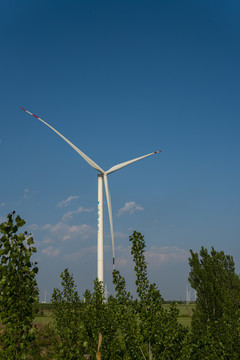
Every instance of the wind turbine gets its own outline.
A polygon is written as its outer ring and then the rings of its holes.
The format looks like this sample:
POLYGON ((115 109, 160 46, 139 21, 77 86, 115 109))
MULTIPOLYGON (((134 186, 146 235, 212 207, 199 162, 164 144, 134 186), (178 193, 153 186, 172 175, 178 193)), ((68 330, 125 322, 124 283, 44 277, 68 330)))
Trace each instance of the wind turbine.
POLYGON ((113 225, 112 214, 111 201, 108 183, 107 175, 116 171, 124 167, 149 156, 159 153, 161 150, 153 152, 149 154, 127 161, 114 166, 109 169, 110 170, 105 171, 91 159, 73 144, 70 141, 54 128, 42 119, 25 109, 21 107, 22 110, 33 116, 39 120, 55 132, 75 150, 88 164, 98 171, 99 171, 98 176, 98 217, 97 256, 97 274, 98 280, 103 282, 104 278, 103 273, 103 181, 104 179, 105 190, 108 208, 111 235, 112 245, 113 267, 114 271, 115 258, 114 245, 114 238, 113 225))

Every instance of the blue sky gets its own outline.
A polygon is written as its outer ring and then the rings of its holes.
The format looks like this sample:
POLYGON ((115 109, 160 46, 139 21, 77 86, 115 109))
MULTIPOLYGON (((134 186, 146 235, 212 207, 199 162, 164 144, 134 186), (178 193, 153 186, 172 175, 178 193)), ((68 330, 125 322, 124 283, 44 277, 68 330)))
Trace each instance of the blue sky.
MULTIPOLYGON (((240 45, 239 1, 119 1, 11 1, 2 0, 0 6, 1 50, 1 113, 0 144, 1 164, 0 215, 2 219, 14 209, 27 221, 27 229, 33 233, 38 250, 39 272, 38 279, 41 301, 46 287, 49 300, 53 288, 59 285, 59 275, 67 266, 73 274, 80 293, 92 286, 96 273, 97 208, 97 172, 55 134, 36 119, 19 109, 22 106, 50 123, 105 170, 118 163, 161 149, 162 153, 143 160, 108 176, 112 200, 116 253, 116 266, 126 278, 129 289, 134 292, 134 276, 128 238, 134 229, 145 235, 150 280, 156 282, 165 299, 185 299, 187 281, 189 248, 199 252, 200 246, 213 247, 233 255, 239 273, 240 234, 239 215, 240 206, 239 135, 240 45)), ((105 202, 104 215, 104 239, 105 281, 111 293, 111 243, 107 210, 105 202)))

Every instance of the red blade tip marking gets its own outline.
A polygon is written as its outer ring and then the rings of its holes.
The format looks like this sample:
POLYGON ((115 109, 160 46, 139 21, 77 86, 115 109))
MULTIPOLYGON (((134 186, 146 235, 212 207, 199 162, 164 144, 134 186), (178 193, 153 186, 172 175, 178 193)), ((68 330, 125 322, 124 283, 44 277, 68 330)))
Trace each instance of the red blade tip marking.
POLYGON ((154 154, 161 152, 163 151, 161 150, 157 151, 155 151, 154 154))
POLYGON ((21 107, 19 108, 21 109, 25 111, 27 110, 21 107))
POLYGON ((113 258, 113 266, 115 263, 115 258, 113 258))
POLYGON ((38 119, 38 116, 37 116, 33 114, 32 115, 38 119))

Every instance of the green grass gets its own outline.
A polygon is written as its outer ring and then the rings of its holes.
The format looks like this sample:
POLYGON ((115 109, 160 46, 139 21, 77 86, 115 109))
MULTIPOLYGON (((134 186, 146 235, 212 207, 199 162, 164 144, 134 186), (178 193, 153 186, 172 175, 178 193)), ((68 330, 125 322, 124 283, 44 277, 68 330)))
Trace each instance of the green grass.
POLYGON ((51 316, 36 316, 33 322, 34 325, 46 325, 52 322, 53 322, 53 320, 51 316))
POLYGON ((179 317, 178 320, 179 323, 185 327, 191 328, 191 318, 189 317, 179 317))
POLYGON ((196 305, 192 304, 178 304, 177 306, 179 310, 179 315, 178 319, 179 323, 186 327, 191 328, 191 319, 193 312, 194 306, 196 305))
MULTIPOLYGON (((191 326, 191 319, 193 311, 193 309, 195 305, 193 304, 178 304, 177 307, 179 310, 179 315, 178 319, 179 323, 185 326, 190 328, 191 326)), ((36 316, 33 322, 35 326, 36 325, 40 325, 43 326, 53 322, 52 315, 51 317, 52 312, 49 310, 44 310, 41 315, 42 316, 36 316)), ((162 305, 166 308, 170 306, 169 304, 162 305)))
MULTIPOLYGON (((177 307, 179 311, 179 314, 178 319, 179 323, 183 325, 184 326, 191 328, 191 319, 193 312, 193 310, 195 306, 194 304, 177 304, 177 307)), ((167 308, 171 305, 167 304, 162 305, 166 308, 167 308)))
POLYGON ((41 310, 35 318, 33 322, 34 325, 46 325, 52 322, 53 322, 52 313, 52 311, 48 310, 43 310, 42 312, 41 310))

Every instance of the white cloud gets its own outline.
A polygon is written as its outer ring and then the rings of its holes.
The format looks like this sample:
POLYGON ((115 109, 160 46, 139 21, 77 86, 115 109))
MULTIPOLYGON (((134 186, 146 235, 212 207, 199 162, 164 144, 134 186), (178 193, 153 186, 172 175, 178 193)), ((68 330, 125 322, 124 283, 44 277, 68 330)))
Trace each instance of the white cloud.
POLYGON ((40 226, 36 224, 32 224, 28 226, 28 230, 31 231, 43 230, 47 230, 51 229, 53 225, 49 224, 45 224, 44 226, 40 227, 40 226))
POLYGON ((69 254, 64 255, 63 258, 65 260, 70 261, 74 261, 78 259, 83 257, 87 257, 90 256, 95 258, 96 256, 97 251, 97 247, 95 246, 91 246, 89 247, 83 248, 79 251, 69 254))
POLYGON ((40 229, 43 230, 48 230, 52 228, 52 225, 50 224, 46 224, 40 229))
POLYGON ((24 198, 27 198, 28 194, 29 194, 30 190, 26 188, 24 191, 24 198))
POLYGON ((65 221, 67 221, 71 219, 74 215, 84 212, 91 212, 95 210, 92 208, 85 208, 81 206, 79 207, 75 210, 74 211, 70 211, 66 213, 62 216, 62 220, 65 221))
POLYGON ((27 187, 25 190, 24 188, 24 199, 31 198, 35 193, 36 195, 37 191, 28 189, 27 187))
POLYGON ((116 265, 119 266, 125 266, 129 263, 129 259, 122 257, 120 257, 116 259, 116 265))
POLYGON ((51 238, 55 239, 55 236, 58 240, 60 239, 63 241, 76 238, 77 237, 83 240, 87 239, 91 236, 96 234, 96 230, 95 227, 86 224, 78 225, 69 225, 64 222, 60 221, 54 225, 50 224, 46 224, 42 226, 38 226, 37 224, 32 224, 28 226, 29 231, 47 231, 49 235, 46 235, 46 238, 51 238))
POLYGON ((115 238, 124 239, 128 238, 129 235, 127 234, 125 234, 121 232, 114 232, 114 236, 115 238))
POLYGON ((132 246, 128 246, 118 245, 116 248, 115 253, 116 259, 116 265, 119 266, 124 266, 132 264, 131 247, 132 246))
POLYGON ((50 238, 44 238, 42 242, 43 244, 47 244, 54 243, 54 240, 50 238))
POLYGON ((57 257, 61 252, 61 250, 59 249, 55 249, 51 246, 47 247, 47 248, 42 250, 42 253, 50 257, 57 257))
POLYGON ((66 199, 61 201, 56 205, 59 207, 64 207, 68 206, 71 202, 71 201, 79 198, 79 196, 75 196, 71 195, 66 199))
POLYGON ((120 216, 124 214, 132 214, 137 211, 143 211, 144 209, 141 205, 137 205, 136 202, 132 201, 128 202, 126 202, 123 208, 119 209, 118 214, 118 216, 120 216))
POLYGON ((189 255, 189 251, 173 246, 171 247, 167 246, 158 248, 158 247, 153 246, 148 250, 146 252, 146 259, 149 264, 156 266, 171 262, 175 262, 184 261, 188 259, 189 255))
POLYGON ((28 226, 28 230, 30 231, 34 231, 39 230, 39 226, 36 224, 32 224, 28 226))
POLYGON ((4 207, 5 205, 5 203, 3 201, 1 204, 0 202, 0 207, 4 207))
MULTIPOLYGON (((186 262, 189 257, 189 251, 173 246, 168 246, 162 247, 152 246, 147 250, 145 251, 145 255, 148 266, 151 267, 158 268, 169 263, 186 262)), ((120 266, 126 266, 132 264, 131 246, 124 247, 120 245, 116 247, 116 264, 120 266)))
POLYGON ((64 241, 74 237, 79 236, 81 237, 81 239, 85 240, 95 233, 97 231, 91 226, 86 224, 78 225, 74 225, 70 226, 60 221, 55 225, 51 225, 51 227, 48 227, 51 233, 55 235, 60 237, 64 241))

